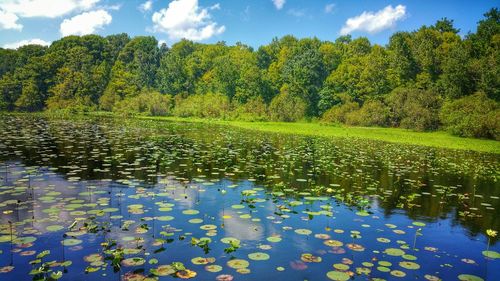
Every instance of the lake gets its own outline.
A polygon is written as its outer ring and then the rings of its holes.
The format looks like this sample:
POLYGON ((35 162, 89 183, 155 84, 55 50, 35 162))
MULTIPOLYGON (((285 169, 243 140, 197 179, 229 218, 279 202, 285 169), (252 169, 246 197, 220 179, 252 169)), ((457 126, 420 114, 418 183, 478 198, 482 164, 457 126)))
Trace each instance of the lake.
POLYGON ((500 156, 493 154, 403 145, 357 139, 330 139, 256 132, 215 125, 112 118, 82 117, 66 120, 35 115, 0 115, 0 280, 168 280, 174 277, 203 280, 500 280, 500 244, 497 237, 487 237, 487 229, 500 230, 500 156))

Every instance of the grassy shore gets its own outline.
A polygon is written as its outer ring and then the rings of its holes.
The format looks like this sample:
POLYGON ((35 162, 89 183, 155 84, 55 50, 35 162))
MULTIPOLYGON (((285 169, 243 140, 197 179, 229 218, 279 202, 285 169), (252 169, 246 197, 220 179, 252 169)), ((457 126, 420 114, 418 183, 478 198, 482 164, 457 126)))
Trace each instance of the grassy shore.
POLYGON ((295 123, 277 122, 256 122, 234 121, 212 120, 193 118, 165 117, 137 117, 142 119, 159 120, 177 122, 188 122, 205 123, 230 126, 257 131, 314 136, 327 137, 354 138, 359 138, 384 141, 389 142, 443 148, 466 150, 500 154, 500 141, 469 138, 461 138, 442 131, 432 132, 417 132, 409 130, 394 128, 362 127, 344 127, 330 126, 318 123, 305 123, 299 122, 295 123))

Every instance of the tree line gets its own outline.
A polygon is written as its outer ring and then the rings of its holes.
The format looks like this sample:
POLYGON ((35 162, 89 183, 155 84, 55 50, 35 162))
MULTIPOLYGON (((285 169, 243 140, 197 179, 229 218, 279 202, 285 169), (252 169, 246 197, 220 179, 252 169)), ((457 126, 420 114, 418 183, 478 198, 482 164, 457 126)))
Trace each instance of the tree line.
POLYGON ((255 50, 241 43, 229 46, 224 43, 204 44, 183 40, 169 47, 164 44, 160 46, 154 37, 142 36, 131 38, 125 33, 103 37, 98 35, 68 36, 54 42, 48 47, 33 45, 22 46, 16 50, 0 49, 0 111, 24 111, 59 110, 72 112, 101 110, 132 114, 188 116, 249 120, 295 121, 306 119, 318 119, 324 122, 360 126, 380 126, 408 128, 418 130, 433 130, 444 128, 457 135, 475 137, 500 138, 500 12, 494 7, 478 22, 476 31, 461 38, 451 19, 444 18, 429 26, 423 26, 413 32, 394 32, 386 46, 372 44, 364 37, 341 36, 333 42, 310 38, 298 39, 292 36, 285 36, 255 50))

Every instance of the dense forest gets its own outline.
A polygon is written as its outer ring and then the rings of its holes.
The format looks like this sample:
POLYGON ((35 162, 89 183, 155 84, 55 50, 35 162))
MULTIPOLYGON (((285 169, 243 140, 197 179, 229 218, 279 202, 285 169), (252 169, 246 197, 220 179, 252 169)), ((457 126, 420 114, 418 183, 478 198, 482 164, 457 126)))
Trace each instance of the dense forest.
POLYGON ((126 114, 166 115, 249 120, 295 121, 304 119, 357 126, 379 126, 408 128, 416 130, 434 130, 443 128, 457 135, 500 139, 500 13, 496 7, 487 12, 477 26, 477 30, 461 38, 451 19, 444 18, 430 26, 423 26, 413 32, 394 32, 386 46, 374 45, 365 37, 342 36, 332 42, 312 38, 298 39, 292 36, 285 36, 255 50, 241 42, 231 47, 224 43, 204 44, 183 40, 170 47, 159 45, 155 38, 142 36, 130 38, 126 33, 104 37, 96 35, 64 37, 48 46, 28 45, 14 50, 0 48, 0 111, 35 111, 48 110, 73 112, 88 111, 111 111, 126 114))

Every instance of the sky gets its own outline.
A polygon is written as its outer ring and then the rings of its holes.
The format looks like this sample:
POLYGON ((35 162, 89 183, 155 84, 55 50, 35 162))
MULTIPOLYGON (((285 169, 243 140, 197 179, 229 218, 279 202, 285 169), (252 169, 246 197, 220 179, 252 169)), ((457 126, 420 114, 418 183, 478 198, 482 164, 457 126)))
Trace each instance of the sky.
POLYGON ((65 36, 72 35, 98 34, 103 36, 124 32, 132 36, 144 35, 155 36, 161 43, 165 43, 169 46, 184 38, 203 43, 212 43, 223 41, 230 45, 240 42, 255 47, 270 43, 273 38, 291 34, 299 38, 312 37, 332 41, 343 34, 350 34, 354 37, 365 36, 373 43, 386 45, 392 33, 399 31, 413 31, 424 25, 431 25, 443 17, 453 19, 462 36, 475 31, 477 22, 483 18, 483 14, 493 7, 498 7, 500 2, 493 0, 478 0, 474 1, 460 0, 404 0, 396 1, 374 0, 0 0, 0 47, 13 48, 32 43, 47 45, 65 36))

